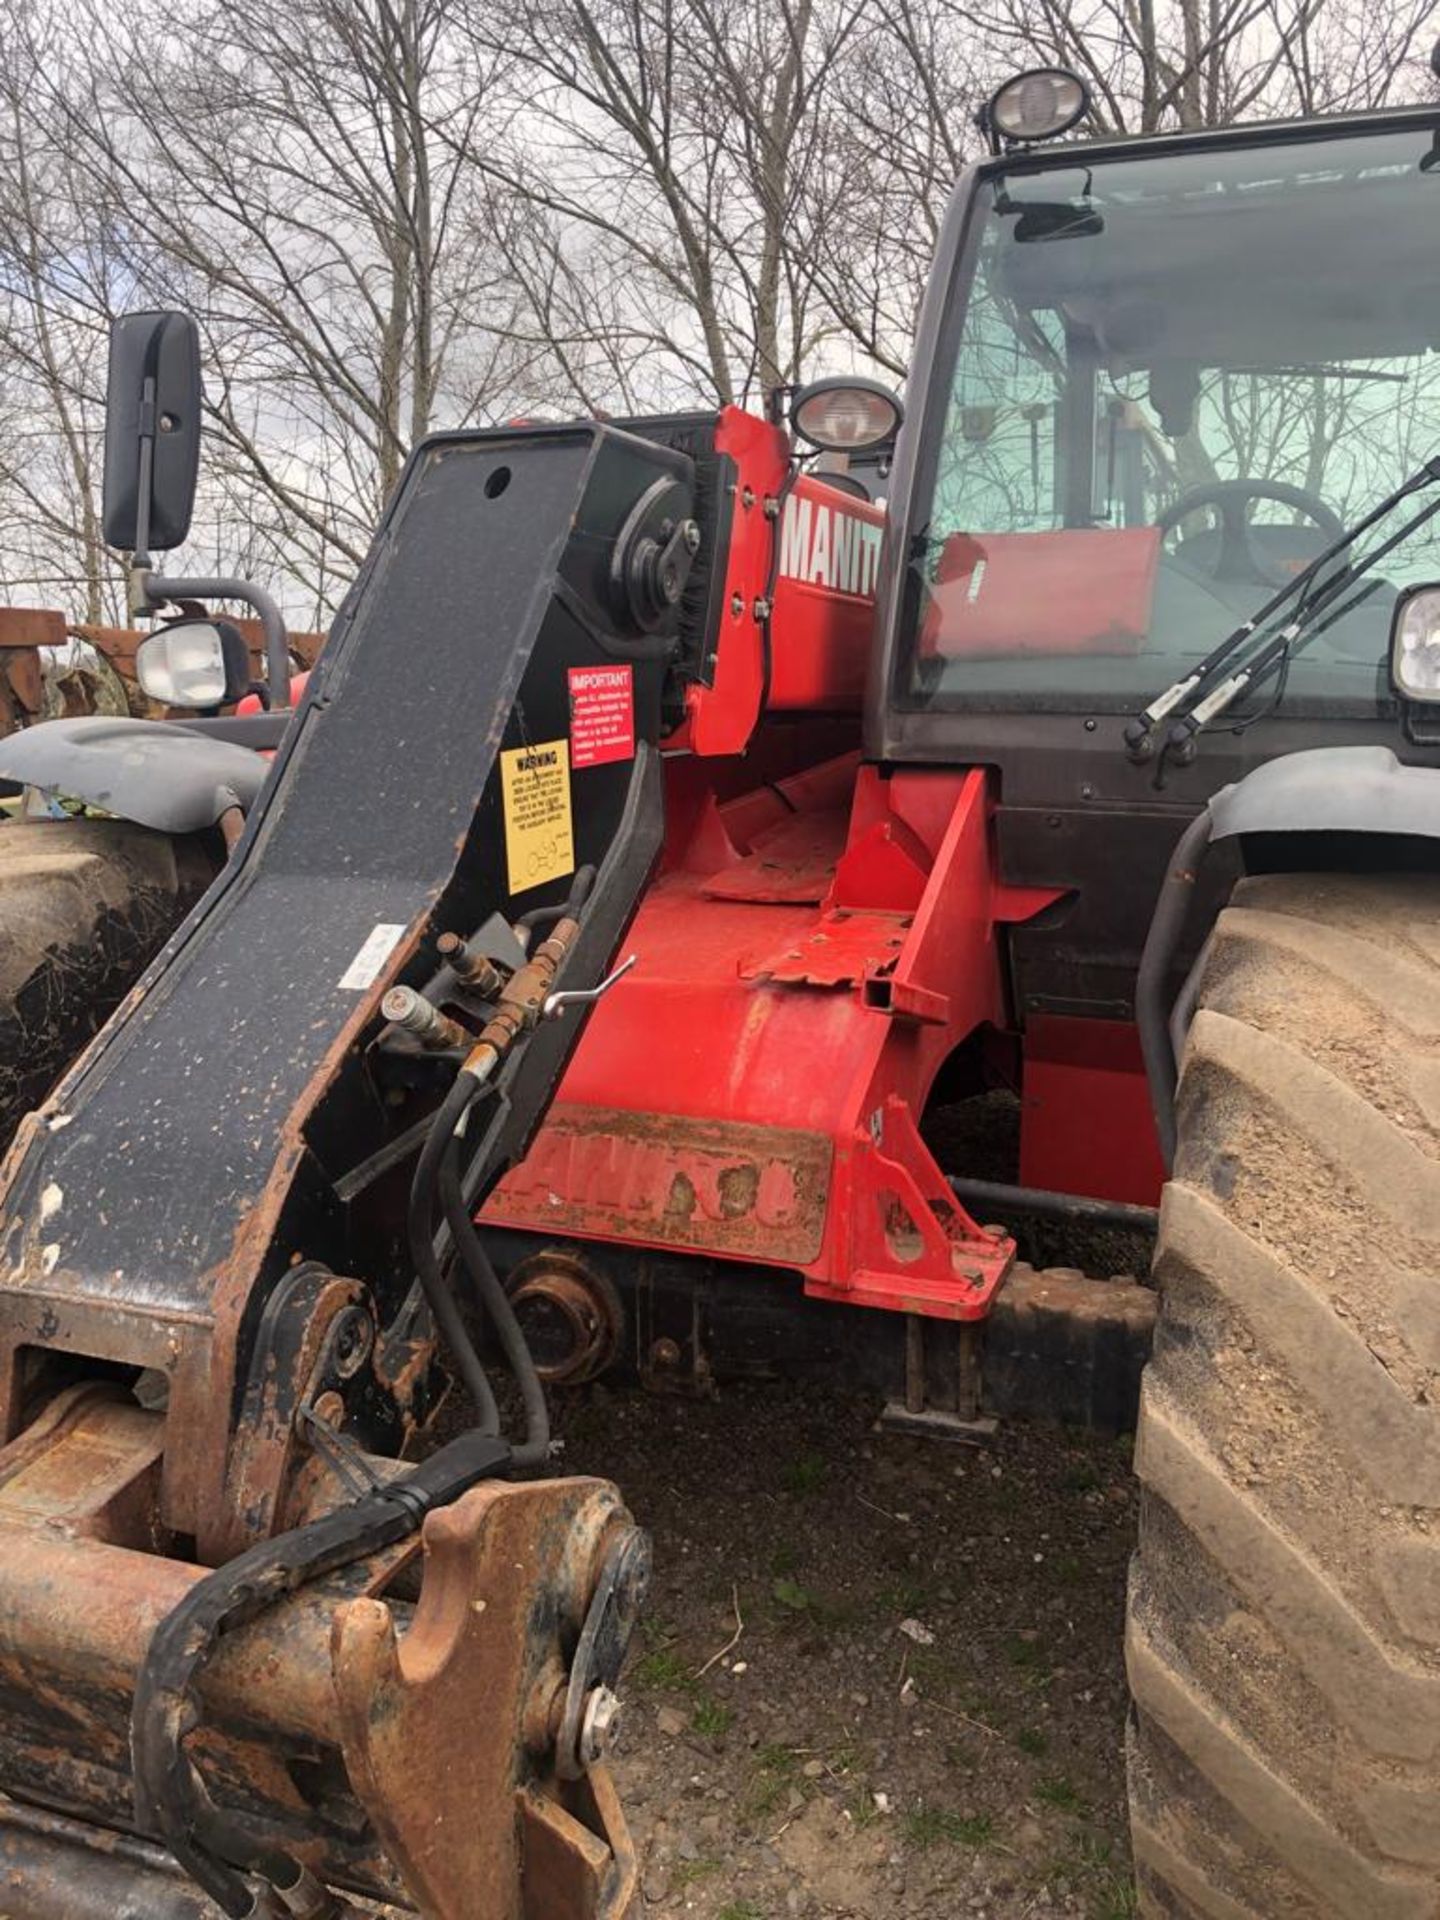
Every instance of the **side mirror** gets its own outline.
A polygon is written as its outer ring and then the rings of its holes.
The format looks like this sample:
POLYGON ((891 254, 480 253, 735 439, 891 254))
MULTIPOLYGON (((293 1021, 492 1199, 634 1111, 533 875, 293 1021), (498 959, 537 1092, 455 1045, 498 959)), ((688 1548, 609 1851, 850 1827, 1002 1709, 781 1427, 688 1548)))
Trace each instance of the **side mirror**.
POLYGON ((151 699, 163 705, 206 709, 234 703, 250 689, 250 659, 243 635, 231 621, 181 621, 160 629, 136 649, 136 675, 143 692, 151 699))
POLYGON ((193 318, 181 312, 146 312, 124 315, 115 322, 111 332, 107 396, 103 497, 103 537, 109 546, 139 555, 179 546, 188 534, 195 497, 199 453, 202 397, 198 332, 193 318))

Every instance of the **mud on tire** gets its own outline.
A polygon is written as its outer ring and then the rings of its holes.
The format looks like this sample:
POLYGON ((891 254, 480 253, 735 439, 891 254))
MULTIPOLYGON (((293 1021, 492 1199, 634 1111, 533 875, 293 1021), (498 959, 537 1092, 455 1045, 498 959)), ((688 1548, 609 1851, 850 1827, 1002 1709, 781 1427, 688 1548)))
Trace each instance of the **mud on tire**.
POLYGON ((1132 1825, 1141 1910, 1145 1915, 1427 1920, 1440 1913, 1440 877, 1301 877, 1247 880, 1218 924, 1180 1083, 1178 1161, 1164 1203, 1156 1269, 1163 1307, 1145 1384, 1136 1456, 1142 1487, 1140 1543, 1132 1574, 1127 1657, 1135 1705, 1130 1742, 1132 1825))
POLYGON ((214 864, 199 841, 172 839, 119 820, 44 822, 19 820, 0 824, 0 1150, 7 1144, 21 1116, 41 1101, 59 1075, 98 1028, 211 877, 214 864))

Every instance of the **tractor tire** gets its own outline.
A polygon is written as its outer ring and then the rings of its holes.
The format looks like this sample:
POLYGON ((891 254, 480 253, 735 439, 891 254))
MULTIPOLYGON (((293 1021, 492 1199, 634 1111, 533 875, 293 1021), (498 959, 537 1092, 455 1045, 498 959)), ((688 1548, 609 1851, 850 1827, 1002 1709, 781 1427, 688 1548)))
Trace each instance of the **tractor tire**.
POLYGON ((1129 1748, 1132 1833, 1141 1913, 1229 1920, 1433 1920, 1440 1912, 1440 876, 1302 876, 1247 879, 1218 921, 1183 1064, 1175 1172, 1164 1199, 1155 1268, 1162 1306, 1136 1434, 1141 1526, 1129 1597, 1127 1659, 1133 1703, 1129 1748))
POLYGON ((8 1144, 22 1116, 40 1103, 66 1067, 101 1025, 214 874, 217 860, 199 838, 174 839, 120 820, 54 821, 17 820, 0 825, 0 1150, 8 1144))

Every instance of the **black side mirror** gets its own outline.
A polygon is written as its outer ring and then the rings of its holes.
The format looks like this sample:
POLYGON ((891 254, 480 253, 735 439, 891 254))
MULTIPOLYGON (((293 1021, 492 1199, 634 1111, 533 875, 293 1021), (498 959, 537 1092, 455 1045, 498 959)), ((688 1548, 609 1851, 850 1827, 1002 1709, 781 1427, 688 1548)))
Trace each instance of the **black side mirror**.
POLYGON ((179 546, 189 532, 198 472, 202 397, 198 332, 193 318, 181 312, 143 312, 121 316, 112 326, 108 378, 103 496, 103 533, 106 544, 141 556, 179 546))

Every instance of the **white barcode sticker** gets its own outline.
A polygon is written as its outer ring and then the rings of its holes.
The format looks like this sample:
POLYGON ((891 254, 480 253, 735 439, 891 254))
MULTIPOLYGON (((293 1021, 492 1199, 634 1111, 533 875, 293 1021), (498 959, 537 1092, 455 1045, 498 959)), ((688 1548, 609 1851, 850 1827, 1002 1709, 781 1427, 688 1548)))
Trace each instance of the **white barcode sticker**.
POLYGON ((404 934, 405 924, 389 923, 376 923, 337 983, 341 990, 360 991, 372 985, 404 934))

